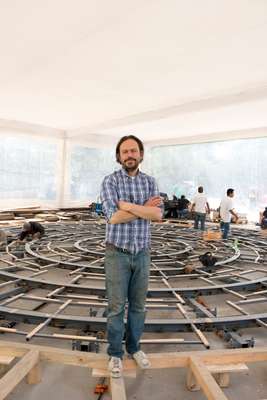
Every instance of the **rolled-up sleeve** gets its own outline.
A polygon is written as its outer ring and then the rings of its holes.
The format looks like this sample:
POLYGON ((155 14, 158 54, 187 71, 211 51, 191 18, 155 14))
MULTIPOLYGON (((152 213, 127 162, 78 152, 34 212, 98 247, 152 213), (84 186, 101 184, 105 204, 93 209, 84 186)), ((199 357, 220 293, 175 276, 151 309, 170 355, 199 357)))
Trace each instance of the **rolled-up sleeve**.
POLYGON ((109 176, 108 176, 104 178, 104 179, 101 186, 101 190, 100 194, 102 205, 102 209, 106 219, 109 221, 114 213, 118 210, 118 195, 113 177, 109 176))

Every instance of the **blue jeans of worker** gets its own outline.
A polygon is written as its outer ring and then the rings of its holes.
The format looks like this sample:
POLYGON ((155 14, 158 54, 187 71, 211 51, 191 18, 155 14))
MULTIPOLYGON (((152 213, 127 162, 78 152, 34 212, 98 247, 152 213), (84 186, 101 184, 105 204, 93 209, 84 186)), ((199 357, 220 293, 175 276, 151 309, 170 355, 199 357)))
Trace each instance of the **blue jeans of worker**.
POLYGON ((185 218, 188 214, 188 209, 182 209, 184 210, 180 210, 176 211, 178 212, 178 218, 182 218, 181 219, 185 218))
POLYGON ((136 254, 126 253, 116 249, 107 248, 105 258, 106 294, 108 299, 107 322, 108 355, 122 358, 124 352, 122 346, 122 342, 125 334, 125 343, 126 349, 129 354, 133 354, 140 349, 139 341, 144 329, 145 313, 145 303, 148 287, 150 264, 150 254, 149 250, 143 250, 136 254), (125 306, 128 298, 128 312, 126 328, 126 333, 124 320, 125 312, 125 306))
POLYGON ((222 237, 223 239, 227 239, 229 233, 230 227, 230 222, 225 222, 221 221, 220 223, 220 227, 223 235, 222 237))
POLYGON ((195 217, 194 228, 197 229, 198 229, 199 225, 199 221, 200 223, 200 228, 203 232, 205 228, 205 225, 206 213, 195 212, 197 213, 195 213, 195 217))

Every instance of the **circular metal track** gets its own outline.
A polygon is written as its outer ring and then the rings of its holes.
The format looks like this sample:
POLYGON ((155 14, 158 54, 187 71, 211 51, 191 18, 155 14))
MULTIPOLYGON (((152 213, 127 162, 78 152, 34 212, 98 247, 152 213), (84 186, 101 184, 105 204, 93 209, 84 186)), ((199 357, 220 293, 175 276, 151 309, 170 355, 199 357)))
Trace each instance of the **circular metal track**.
MULTIPOLYGON (((204 332, 216 329, 237 329, 252 326, 267 327, 267 239, 255 231, 234 228, 232 237, 227 241, 204 241, 200 232, 189 228, 179 228, 174 224, 154 224, 152 228, 152 240, 150 282, 147 300, 147 316, 145 326, 146 332, 193 332, 197 337, 189 343, 200 343, 209 348, 204 332), (202 266, 199 261, 199 256, 207 251, 211 252, 218 258, 215 266, 209 269, 202 266)), ((88 338, 88 332, 93 333, 105 330, 106 323, 105 312, 106 308, 104 266, 105 246, 105 225, 98 222, 56 223, 46 227, 46 234, 41 240, 27 243, 23 249, 13 250, 13 254, 25 253, 23 258, 12 257, 3 250, 0 254, 0 315, 2 319, 0 330, 23 335, 29 340, 36 336, 69 338, 79 336, 89 340, 104 341, 94 336, 88 338), (24 329, 6 327, 3 320, 23 325, 24 329), (77 336, 67 334, 71 329, 84 333, 77 336), (59 335, 55 333, 59 327, 66 329, 59 335)))

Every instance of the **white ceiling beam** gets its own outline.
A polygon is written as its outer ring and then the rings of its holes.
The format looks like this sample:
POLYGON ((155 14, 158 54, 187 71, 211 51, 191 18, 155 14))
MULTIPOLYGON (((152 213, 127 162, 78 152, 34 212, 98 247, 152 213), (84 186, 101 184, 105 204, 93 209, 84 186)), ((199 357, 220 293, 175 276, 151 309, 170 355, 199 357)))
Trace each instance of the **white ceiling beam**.
POLYGON ((75 142, 79 141, 85 143, 85 142, 89 143, 93 143, 105 145, 111 145, 118 141, 119 137, 120 136, 114 136, 102 134, 101 133, 93 134, 89 133, 87 128, 84 128, 80 129, 68 131, 70 130, 66 131, 66 139, 69 141, 75 141, 75 142))
POLYGON ((182 144, 186 144, 201 143, 219 141, 230 140, 245 139, 254 138, 267 137, 267 126, 259 128, 251 129, 246 129, 242 130, 221 132, 217 132, 206 134, 199 134, 191 136, 182 136, 182 134, 175 138, 170 139, 154 140, 144 142, 148 147, 163 146, 182 144))
MULTIPOLYGON (((93 124, 83 128, 67 131, 67 135, 69 138, 75 136, 83 137, 84 136, 91 135, 91 132, 95 132, 128 126, 146 122, 150 122, 162 119, 166 119, 178 115, 217 109, 219 108, 266 99, 267 97, 267 82, 264 82, 260 85, 241 89, 226 93, 222 93, 214 96, 198 99, 189 100, 182 103, 154 110, 147 111, 130 115, 124 117, 101 122, 97 124, 93 124)), ((99 134, 92 134, 96 136, 99 134)))
POLYGON ((8 131, 16 131, 16 133, 31 134, 33 134, 41 136, 46 136, 60 139, 64 139, 65 135, 65 131, 62 129, 57 129, 37 124, 27 123, 29 122, 11 120, 5 119, 0 119, 0 133, 5 133, 8 131))

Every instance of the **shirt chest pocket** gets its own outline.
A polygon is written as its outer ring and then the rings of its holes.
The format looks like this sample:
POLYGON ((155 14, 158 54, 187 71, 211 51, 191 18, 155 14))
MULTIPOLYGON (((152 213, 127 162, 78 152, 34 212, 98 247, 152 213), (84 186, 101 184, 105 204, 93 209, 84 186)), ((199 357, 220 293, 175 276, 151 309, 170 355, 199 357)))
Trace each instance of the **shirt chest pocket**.
POLYGON ((147 201, 150 196, 148 188, 142 188, 138 186, 134 185, 124 185, 119 188, 118 193, 119 200, 137 204, 142 205, 147 201))
POLYGON ((144 204, 151 196, 148 183, 141 180, 141 181, 136 182, 136 184, 131 187, 131 197, 130 201, 136 204, 140 205, 144 205, 144 204))
POLYGON ((149 193, 145 191, 146 192, 135 192, 133 196, 133 201, 130 201, 136 204, 143 205, 144 205, 144 204, 149 198, 149 193))

